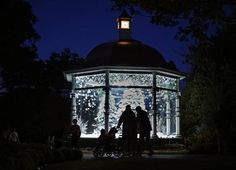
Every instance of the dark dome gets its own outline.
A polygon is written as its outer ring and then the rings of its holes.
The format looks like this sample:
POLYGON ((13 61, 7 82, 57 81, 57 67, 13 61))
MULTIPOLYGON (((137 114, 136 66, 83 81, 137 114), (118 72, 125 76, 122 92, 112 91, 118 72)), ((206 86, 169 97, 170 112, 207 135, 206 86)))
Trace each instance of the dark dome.
POLYGON ((173 62, 167 63, 161 54, 155 49, 151 47, 141 43, 140 41, 134 40, 118 40, 120 41, 116 41, 104 43, 97 46, 93 49, 91 51, 88 55, 86 59, 87 62, 86 67, 101 66, 126 66, 147 67, 160 67, 169 69, 173 70, 177 70, 174 63, 173 62))

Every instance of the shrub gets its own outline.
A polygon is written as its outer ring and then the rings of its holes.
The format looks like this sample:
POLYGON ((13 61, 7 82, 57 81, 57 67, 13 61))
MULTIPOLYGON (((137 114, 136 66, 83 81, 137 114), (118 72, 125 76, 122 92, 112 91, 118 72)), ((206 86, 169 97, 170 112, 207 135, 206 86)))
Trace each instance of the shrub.
POLYGON ((53 162, 61 162, 65 160, 65 158, 63 154, 60 149, 52 149, 53 157, 53 162))
POLYGON ((59 149, 61 150, 61 151, 64 155, 65 160, 73 160, 73 154, 72 149, 64 147, 63 147, 59 149))
POLYGON ((189 153, 198 154, 216 154, 217 152, 217 145, 215 140, 211 135, 210 137, 203 134, 196 136, 192 136, 192 137, 188 139, 188 147, 189 153))
POLYGON ((43 163, 38 152, 38 151, 31 149, 27 149, 29 150, 24 151, 29 154, 33 160, 36 166, 37 166, 43 163))
POLYGON ((70 160, 81 160, 83 155, 80 149, 73 149, 66 147, 62 147, 59 149, 49 149, 49 147, 45 145, 41 144, 20 144, 5 142, 0 142, 0 170, 35 170, 37 166, 41 166, 45 164, 70 160))
POLYGON ((31 170, 35 169, 36 165, 30 154, 27 152, 23 151, 18 154, 18 158, 16 160, 16 165, 17 169, 22 170, 31 170))
POLYGON ((83 154, 81 150, 79 149, 74 149, 72 150, 73 154, 73 160, 81 160, 83 156, 83 154))
POLYGON ((14 157, 10 157, 5 155, 0 155, 0 163, 1 167, 5 170, 16 170, 15 158, 14 157))

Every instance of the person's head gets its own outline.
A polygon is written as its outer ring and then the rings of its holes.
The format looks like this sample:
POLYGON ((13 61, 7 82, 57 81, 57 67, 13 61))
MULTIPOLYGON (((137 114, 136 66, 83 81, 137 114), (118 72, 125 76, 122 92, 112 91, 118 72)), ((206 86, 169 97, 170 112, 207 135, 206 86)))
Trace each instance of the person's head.
POLYGON ((100 131, 101 135, 104 135, 106 133, 105 129, 101 129, 100 131))
POLYGON ((129 105, 127 105, 126 108, 126 110, 131 110, 131 106, 129 105))
POLYGON ((139 106, 137 106, 136 109, 137 112, 141 111, 143 109, 139 106))
POLYGON ((112 127, 109 132, 109 134, 115 134, 119 131, 115 128, 117 127, 112 127))
POLYGON ((77 124, 77 119, 73 119, 72 122, 73 124, 77 124))

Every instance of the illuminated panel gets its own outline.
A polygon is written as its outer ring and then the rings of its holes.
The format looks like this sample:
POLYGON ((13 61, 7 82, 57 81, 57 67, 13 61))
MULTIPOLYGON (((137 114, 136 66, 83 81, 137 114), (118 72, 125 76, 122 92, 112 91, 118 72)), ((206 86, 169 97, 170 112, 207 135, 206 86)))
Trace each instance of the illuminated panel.
POLYGON ((152 82, 153 78, 152 79, 152 74, 138 74, 132 73, 134 74, 128 73, 110 73, 109 81, 110 85, 119 86, 152 86, 152 82))
POLYGON ((156 79, 157 87, 164 88, 168 89, 177 90, 177 80, 174 78, 164 76, 158 75, 157 74, 156 79))
POLYGON ((176 105, 175 103, 176 99, 177 93, 175 92, 164 90, 159 90, 156 95, 157 95, 157 105, 159 116, 158 114, 158 119, 157 126, 158 136, 161 138, 168 138, 175 137, 175 121, 176 109, 175 111, 176 105), (170 134, 168 137, 166 134, 166 101, 169 100, 170 104, 171 111, 170 116, 170 134))
MULTIPOLYGON (((102 128, 105 128, 105 114, 104 116, 105 111, 104 107, 105 103, 105 93, 102 89, 98 88, 99 89, 95 89, 77 90, 76 93, 77 113, 82 133, 81 137, 98 137, 102 128)), ((152 97, 152 93, 151 89, 133 88, 111 88, 110 92, 109 103, 109 129, 112 127, 117 126, 118 121, 121 114, 125 109, 126 105, 130 105, 134 112, 137 106, 141 106, 144 110, 148 111, 151 119, 152 97)), ((120 129, 119 133, 120 135, 122 131, 120 129)))
POLYGON ((96 89, 92 89, 78 90, 76 91, 76 95, 77 113, 79 121, 79 125, 81 126, 81 137, 98 137, 101 128, 104 128, 104 113, 103 109, 104 107, 105 95, 104 91, 100 88, 96 89))
POLYGON ((117 126, 118 121, 121 114, 125 109, 125 108, 127 105, 131 105, 131 109, 135 112, 135 108, 138 106, 140 106, 145 110, 149 112, 151 112, 150 111, 152 107, 152 94, 151 89, 131 88, 111 88, 110 103, 110 108, 109 123, 109 127, 117 126))
POLYGON ((127 21, 122 20, 121 23, 121 28, 124 29, 129 29, 130 27, 130 23, 131 22, 127 21))
POLYGON ((85 88, 90 87, 105 86, 105 73, 101 73, 103 74, 86 75, 82 76, 76 76, 75 79, 75 88, 85 88))

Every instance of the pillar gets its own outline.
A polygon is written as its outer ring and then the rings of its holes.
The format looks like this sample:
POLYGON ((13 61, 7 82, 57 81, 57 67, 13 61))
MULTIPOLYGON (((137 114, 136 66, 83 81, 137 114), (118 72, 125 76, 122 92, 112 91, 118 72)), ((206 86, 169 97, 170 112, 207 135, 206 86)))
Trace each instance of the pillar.
POLYGON ((72 109, 72 112, 71 115, 72 113, 71 118, 74 119, 78 119, 77 113, 76 102, 76 96, 74 92, 72 90, 71 94, 72 102, 72 107, 71 105, 72 109))
POLYGON ((105 107, 104 105, 105 111, 104 115, 105 117, 105 131, 108 132, 109 128, 108 123, 109 125, 109 88, 110 90, 109 85, 109 71, 106 71, 106 78, 104 92, 105 90, 105 107))
POLYGON ((71 104, 71 123, 73 119, 77 119, 78 120, 77 110, 76 103, 76 95, 74 89, 76 81, 75 83, 75 78, 76 77, 72 76, 72 90, 70 96, 72 101, 71 104))
POLYGON ((175 117, 176 125, 176 137, 180 137, 181 136, 180 133, 180 101, 179 103, 180 99, 180 94, 181 96, 180 92, 177 92, 176 101, 175 99, 176 107, 175 109, 176 113, 175 117))
POLYGON ((170 101, 169 96, 167 96, 166 105, 166 135, 170 135, 170 112, 171 114, 170 101))
POLYGON ((157 110, 156 95, 156 74, 154 71, 153 75, 153 79, 152 92, 152 100, 153 98, 152 103, 153 103, 152 108, 152 118, 153 116, 152 122, 153 120, 152 125, 152 138, 157 138, 157 110))

